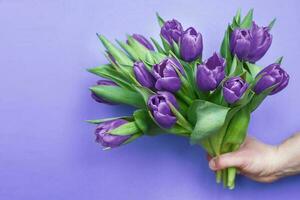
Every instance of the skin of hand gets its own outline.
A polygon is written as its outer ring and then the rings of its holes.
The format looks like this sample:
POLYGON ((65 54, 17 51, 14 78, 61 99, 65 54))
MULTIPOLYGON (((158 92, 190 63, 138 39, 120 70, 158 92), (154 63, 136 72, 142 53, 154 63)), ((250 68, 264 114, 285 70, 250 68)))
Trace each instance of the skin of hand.
POLYGON ((277 180, 283 177, 300 173, 300 134, 296 134, 288 139, 284 142, 278 146, 273 146, 265 144, 251 137, 247 137, 244 143, 238 151, 233 152, 224 154, 218 157, 213 158, 209 158, 209 164, 210 168, 214 171, 224 169, 230 167, 235 167, 244 175, 255 181, 269 183, 277 180))

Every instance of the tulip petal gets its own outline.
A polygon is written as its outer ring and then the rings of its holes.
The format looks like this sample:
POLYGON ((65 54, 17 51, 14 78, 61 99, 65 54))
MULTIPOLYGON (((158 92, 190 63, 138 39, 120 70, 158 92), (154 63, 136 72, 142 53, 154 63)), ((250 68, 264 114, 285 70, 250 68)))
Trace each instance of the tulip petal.
POLYGON ((108 134, 108 132, 122 125, 127 123, 127 121, 123 119, 115 119, 117 120, 107 121, 102 123, 98 125, 95 131, 96 138, 96 142, 101 144, 102 146, 107 147, 112 147, 110 148, 116 147, 121 145, 133 135, 120 136, 122 135, 114 135, 108 134))
POLYGON ((254 88, 255 93, 259 94, 276 83, 276 79, 269 75, 266 75, 262 77, 256 84, 254 88))
POLYGON ((155 88, 158 90, 164 90, 172 92, 176 92, 180 89, 181 85, 181 82, 179 78, 175 77, 168 77, 164 78, 161 78, 157 80, 155 84, 155 88))
POLYGON ((176 117, 168 115, 164 115, 164 114, 157 112, 159 111, 154 111, 153 114, 156 121, 161 127, 166 128, 170 128, 175 124, 177 120, 176 117))
POLYGON ((245 59, 247 56, 249 52, 250 48, 250 42, 247 40, 243 39, 239 39, 236 41, 236 45, 234 49, 234 53, 236 54, 238 58, 243 59, 245 59))
POLYGON ((223 94, 226 101, 231 104, 237 101, 239 98, 234 92, 224 87, 223 90, 223 94))

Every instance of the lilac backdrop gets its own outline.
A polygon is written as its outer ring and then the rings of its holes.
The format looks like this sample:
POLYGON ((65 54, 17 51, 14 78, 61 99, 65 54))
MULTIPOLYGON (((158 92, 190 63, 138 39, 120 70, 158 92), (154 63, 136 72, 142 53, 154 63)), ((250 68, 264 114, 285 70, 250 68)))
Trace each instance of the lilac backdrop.
POLYGON ((238 8, 242 8, 244 12, 250 8, 255 8, 255 18, 259 24, 267 24, 275 15, 278 20, 273 30, 274 42, 268 53, 259 63, 266 66, 280 56, 284 56, 284 67, 291 76, 290 84, 286 90, 268 99, 254 114, 251 122, 250 133, 265 142, 276 144, 300 128, 299 120, 300 74, 299 58, 300 4, 298 0, 272 1, 251 0, 242 2, 231 0, 222 2, 215 0, 158 1, 117 0, 71 0, 0 0, 0 92, 0 200, 31 199, 59 200, 64 199, 105 199, 109 200, 126 199, 161 200, 190 199, 299 199, 299 192, 300 176, 290 177, 272 184, 262 184, 253 182, 243 177, 239 177, 235 191, 224 190, 220 185, 215 184, 214 174, 209 170, 205 156, 201 148, 189 145, 186 139, 165 135, 157 137, 144 137, 131 144, 112 151, 102 151, 100 146, 94 142, 93 127, 83 120, 130 114, 133 109, 126 107, 100 105, 91 100, 88 89, 98 78, 88 73, 84 69, 105 63, 103 49, 96 36, 96 31, 111 38, 125 39, 125 34, 135 32, 150 36, 157 36, 159 30, 155 17, 156 10, 165 18, 177 18, 187 27, 193 25, 204 34, 204 57, 211 55, 214 50, 218 49, 226 26, 238 8))

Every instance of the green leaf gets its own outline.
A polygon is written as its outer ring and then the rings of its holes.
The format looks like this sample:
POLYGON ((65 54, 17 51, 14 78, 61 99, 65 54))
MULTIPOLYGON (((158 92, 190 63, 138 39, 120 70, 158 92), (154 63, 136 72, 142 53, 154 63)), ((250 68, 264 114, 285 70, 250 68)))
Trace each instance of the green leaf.
POLYGON ((254 95, 254 93, 249 87, 238 101, 231 105, 232 107, 236 107, 238 106, 243 107, 249 103, 253 97, 254 95))
POLYGON ((132 48, 136 54, 137 54, 140 60, 144 61, 146 58, 147 53, 151 51, 141 44, 131 36, 128 36, 128 40, 129 44, 132 48))
POLYGON ((270 23, 268 26, 269 29, 271 30, 273 27, 276 21, 276 18, 274 18, 270 23))
POLYGON ((119 119, 132 120, 132 116, 119 116, 121 117, 106 118, 102 119, 90 120, 86 120, 86 122, 93 124, 101 124, 101 123, 114 120, 119 119))
POLYGON ((140 110, 136 110, 133 115, 134 117, 135 122, 140 129, 143 133, 147 133, 149 129, 149 122, 153 121, 152 120, 149 115, 148 111, 144 109, 138 109, 140 110))
POLYGON ((97 34, 98 37, 102 43, 108 51, 115 59, 118 63, 126 65, 133 65, 133 63, 131 59, 123 52, 114 45, 102 35, 97 34))
POLYGON ((190 124, 181 114, 172 104, 173 103, 168 102, 168 104, 171 109, 172 113, 176 116, 177 120, 177 122, 176 123, 182 127, 190 132, 192 132, 192 126, 190 124))
POLYGON ((245 17, 242 22, 240 26, 242 28, 250 28, 252 24, 253 18, 253 11, 255 10, 251 9, 245 17))
POLYGON ((152 115, 150 111, 148 111, 149 115, 151 118, 153 122, 155 122, 156 125, 162 130, 168 133, 174 134, 176 135, 188 137, 189 136, 189 132, 187 130, 176 124, 170 128, 168 129, 166 129, 162 127, 158 124, 152 115))
POLYGON ((162 43, 164 48, 164 50, 168 55, 169 51, 171 51, 171 47, 169 43, 168 42, 164 37, 160 36, 161 38, 162 43))
POLYGON ((160 16, 158 12, 156 12, 156 16, 160 27, 162 27, 163 26, 165 22, 164 21, 160 16))
POLYGON ((100 86, 95 86, 90 88, 92 92, 94 92, 96 95, 101 97, 106 100, 111 102, 125 104, 130 105, 136 107, 141 107, 139 108, 145 107, 142 96, 138 93, 127 89, 115 86, 99 85, 100 86))
POLYGON ((193 102, 193 103, 190 107, 188 113, 188 118, 191 123, 195 124, 194 130, 193 131, 191 135, 191 140, 190 140, 192 144, 196 144, 200 142, 202 139, 217 133, 221 129, 225 122, 227 114, 230 109, 230 108, 211 103, 211 102, 206 101, 202 100, 197 100, 193 102))
POLYGON ((242 106, 238 106, 230 109, 226 117, 226 119, 223 126, 221 127, 217 133, 210 136, 209 138, 211 146, 214 151, 215 155, 220 155, 222 151, 221 152, 221 148, 223 141, 223 140, 225 136, 228 125, 233 116, 242 108, 242 106))
POLYGON ((262 68, 257 65, 247 62, 246 63, 247 69, 251 75, 253 79, 255 79, 257 75, 261 70, 261 69, 262 68))
POLYGON ((190 136, 190 132, 184 128, 183 128, 180 126, 176 124, 174 126, 169 129, 165 129, 161 128, 164 130, 168 133, 176 134, 176 135, 188 137, 190 136))
POLYGON ((199 90, 199 89, 196 83, 195 76, 196 78, 197 65, 201 63, 197 62, 193 62, 189 63, 182 60, 178 59, 183 67, 184 70, 186 75, 186 78, 188 82, 188 86, 193 93, 194 94, 190 94, 193 99, 196 94, 199 96, 197 97, 201 97, 203 96, 203 92, 199 90))
POLYGON ((155 135, 159 134, 163 132, 155 123, 150 116, 148 110, 144 109, 138 109, 140 110, 136 110, 133 115, 135 122, 139 128, 144 134, 151 135, 155 135))
POLYGON ((142 98, 142 102, 140 103, 143 103, 146 107, 148 102, 149 97, 155 94, 154 92, 147 88, 140 86, 136 86, 134 87, 137 92, 139 93, 142 98))
POLYGON ((235 114, 232 118, 229 124, 223 141, 222 148, 222 153, 226 153, 232 150, 232 145, 237 146, 239 146, 244 142, 247 132, 250 119, 250 113, 247 107, 245 107, 235 114))
POLYGON ((160 45, 155 39, 151 37, 150 39, 151 39, 154 44, 156 48, 159 53, 165 54, 165 51, 164 50, 160 45))
POLYGON ((242 61, 241 63, 235 54, 233 61, 232 62, 231 68, 230 66, 229 76, 238 76, 243 73, 242 61))
POLYGON ((122 77, 129 81, 133 81, 127 77, 131 77, 129 76, 134 74, 133 73, 132 65, 123 65, 119 63, 114 62, 111 57, 110 57, 108 53, 105 54, 105 55, 107 59, 116 71, 121 75, 122 75, 122 77))
POLYGON ((121 145, 123 145, 127 144, 135 140, 143 135, 144 134, 139 133, 137 133, 133 135, 127 140, 121 145))
POLYGON ((109 79, 113 81, 120 86, 123 87, 127 89, 132 89, 131 85, 125 80, 122 77, 113 67, 112 65, 102 65, 97 67, 88 69, 88 71, 101 77, 109 79))
POLYGON ((275 84, 259 94, 255 94, 252 99, 251 101, 248 105, 250 111, 253 112, 263 101, 273 90, 278 84, 275 84))
POLYGON ((147 69, 150 70, 152 69, 152 65, 156 64, 156 62, 154 58, 150 52, 149 51, 146 55, 145 63, 146 61, 147 63, 150 67, 147 69))
POLYGON ((136 53, 132 47, 125 43, 121 41, 118 41, 117 39, 117 43, 130 55, 133 60, 137 61, 139 58, 139 57, 136 53))
POLYGON ((241 20, 241 9, 238 9, 238 10, 236 14, 234 20, 235 18, 235 22, 239 25, 241 20))
POLYGON ((250 87, 249 88, 253 91, 254 88, 257 83, 261 78, 264 74, 264 73, 257 75, 254 80, 250 83, 250 87))
POLYGON ((230 69, 229 70, 228 66, 231 66, 232 57, 230 49, 230 39, 231 29, 229 25, 225 33, 223 41, 222 40, 221 51, 220 49, 222 57, 226 59, 226 74, 228 74, 230 69))
POLYGON ((232 21, 231 27, 233 31, 236 27, 237 29, 240 25, 240 19, 241 11, 239 8, 238 10, 232 21))
POLYGON ((179 45, 175 42, 173 42, 173 49, 176 56, 179 57, 180 55, 180 49, 179 45))
POLYGON ((211 93, 209 95, 208 100, 213 103, 220 105, 222 104, 223 94, 223 86, 222 88, 223 82, 221 82, 217 88, 211 93))
POLYGON ((128 135, 132 135, 136 133, 140 132, 140 130, 136 124, 135 122, 130 122, 126 123, 108 132, 109 134, 116 135, 123 135, 121 136, 128 135))
POLYGON ((140 86, 140 83, 137 81, 133 72, 133 66, 122 65, 118 65, 121 67, 117 69, 121 70, 119 71, 122 73, 127 77, 127 81, 128 80, 132 83, 136 85, 140 86))
POLYGON ((164 59, 166 58, 166 55, 162 54, 158 52, 154 52, 152 51, 150 52, 155 61, 155 63, 159 63, 164 59))
POLYGON ((275 63, 282 64, 283 58, 283 56, 282 56, 276 60, 275 63))

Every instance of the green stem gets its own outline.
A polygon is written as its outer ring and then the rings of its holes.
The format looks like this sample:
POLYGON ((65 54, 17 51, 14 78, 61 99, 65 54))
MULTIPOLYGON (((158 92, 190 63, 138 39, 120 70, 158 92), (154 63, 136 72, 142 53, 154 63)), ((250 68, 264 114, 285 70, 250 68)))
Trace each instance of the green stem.
POLYGON ((216 173, 216 181, 217 183, 221 183, 222 179, 222 171, 220 170, 219 169, 216 173))
POLYGON ((231 167, 227 169, 227 174, 228 172, 227 179, 227 185, 229 189, 234 189, 235 185, 236 169, 237 168, 231 167))
POLYGON ((228 173, 227 169, 223 169, 225 170, 222 170, 222 175, 223 185, 226 189, 227 185, 228 174, 227 171, 228 173))

